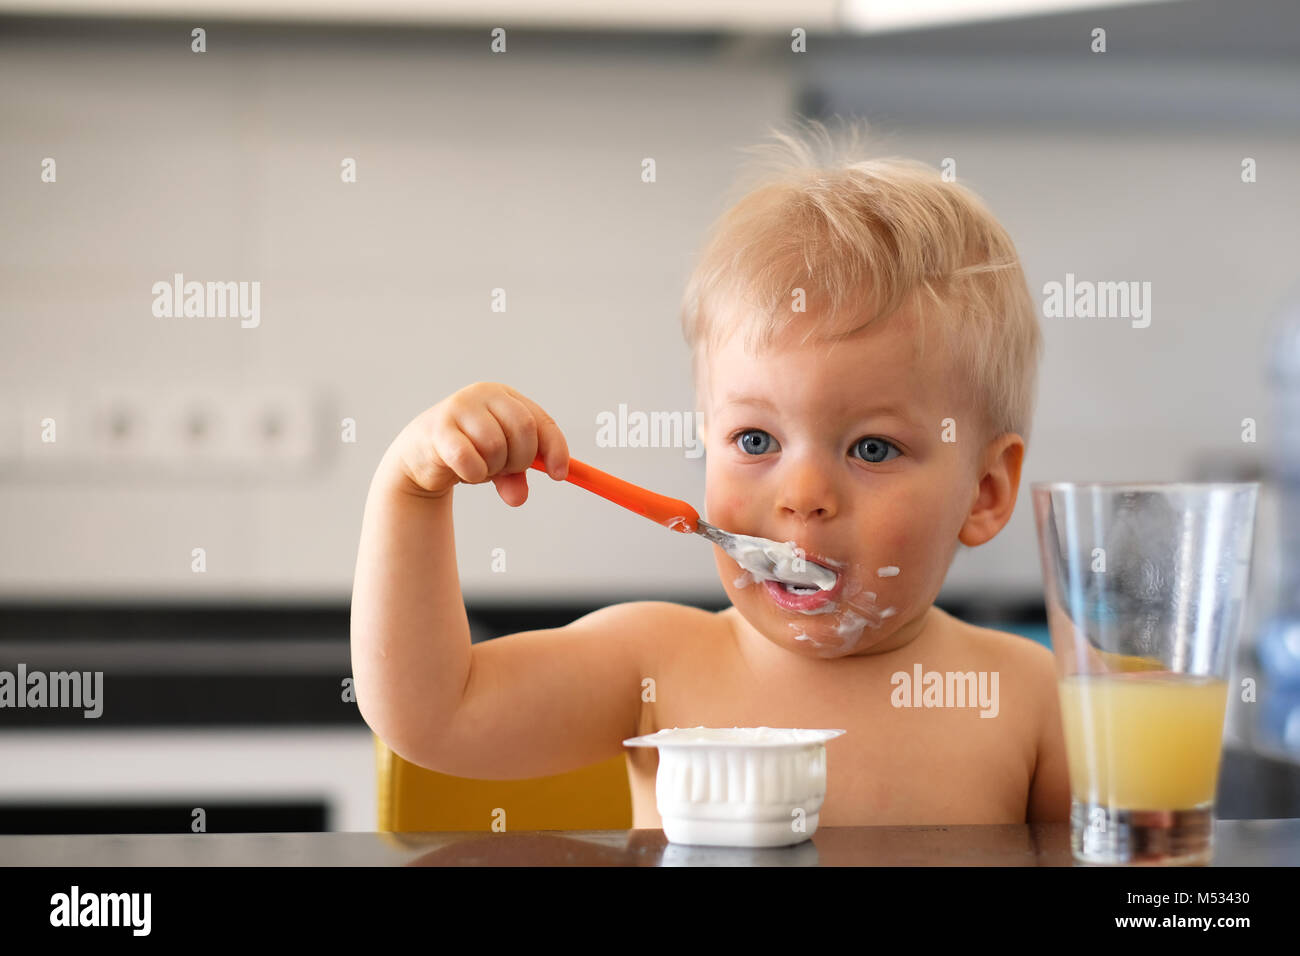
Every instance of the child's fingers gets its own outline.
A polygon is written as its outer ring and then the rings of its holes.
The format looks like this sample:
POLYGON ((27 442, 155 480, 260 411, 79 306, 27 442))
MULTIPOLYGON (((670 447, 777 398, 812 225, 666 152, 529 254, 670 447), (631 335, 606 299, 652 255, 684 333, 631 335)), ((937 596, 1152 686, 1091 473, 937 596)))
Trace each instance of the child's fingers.
POLYGON ((561 430, 553 420, 547 417, 545 422, 539 424, 539 449, 547 466, 548 473, 554 480, 563 480, 567 477, 569 461, 569 452, 566 441, 561 430))
POLYGON ((487 409, 496 419, 507 439, 507 457, 499 473, 514 474, 526 471, 536 456, 538 445, 537 423, 530 408, 509 393, 492 397, 486 404, 487 409))
POLYGON ((485 406, 476 406, 463 411, 455 417, 455 427, 469 439, 483 464, 483 469, 473 468, 473 478, 457 470, 462 480, 471 483, 481 483, 502 470, 508 456, 508 439, 501 425, 485 406))
POLYGON ((504 502, 513 507, 518 507, 526 501, 528 496, 528 488, 526 479, 527 471, 510 474, 498 474, 491 479, 494 484, 499 495, 504 502))
POLYGON ((560 428, 546 411, 529 398, 511 390, 512 394, 531 410, 536 423, 538 441, 536 454, 541 455, 551 478, 562 481, 567 475, 569 458, 567 442, 560 428))
POLYGON ((449 470, 453 472, 458 480, 472 484, 484 481, 488 474, 488 467, 470 439, 453 421, 452 425, 438 441, 436 447, 437 456, 449 470))

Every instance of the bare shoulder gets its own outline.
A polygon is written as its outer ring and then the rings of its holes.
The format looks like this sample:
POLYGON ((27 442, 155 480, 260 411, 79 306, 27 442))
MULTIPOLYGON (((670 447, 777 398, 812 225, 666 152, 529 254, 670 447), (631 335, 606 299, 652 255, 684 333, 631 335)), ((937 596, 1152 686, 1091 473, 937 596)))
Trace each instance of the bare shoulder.
POLYGON ((733 631, 725 611, 715 612, 688 605, 658 601, 640 601, 617 606, 629 609, 624 613, 644 618, 640 627, 653 633, 653 647, 662 652, 675 653, 681 649, 698 650, 703 646, 717 645, 718 640, 731 638, 733 631))
POLYGON ((721 614, 686 605, 663 601, 634 601, 610 605, 591 612, 567 626, 569 630, 600 632, 633 643, 644 663, 684 640, 699 641, 701 637, 726 631, 727 627, 721 620, 721 614))
POLYGON ((1041 714, 1044 707, 1056 708, 1056 664, 1053 652, 1040 643, 1023 636, 967 623, 945 614, 953 624, 953 634, 980 662, 981 668, 998 672, 1000 681, 1006 689, 1015 688, 1015 693, 1033 701, 1032 710, 1041 714))
POLYGON ((610 605, 596 610, 577 620, 574 626, 587 621, 604 629, 613 623, 628 628, 638 634, 651 633, 666 637, 682 629, 693 630, 718 626, 716 614, 692 606, 663 601, 633 601, 610 605))
POLYGON ((955 624, 962 638, 977 647, 979 652, 1001 661, 1010 667, 1023 668, 1029 675, 1039 677, 1046 675, 1053 677, 1055 664, 1052 651, 1040 643, 1024 636, 966 623, 947 615, 955 624))
POLYGON ((664 601, 649 600, 625 602, 609 605, 591 612, 578 620, 607 621, 617 620, 641 627, 680 621, 713 617, 712 613, 691 606, 664 601))

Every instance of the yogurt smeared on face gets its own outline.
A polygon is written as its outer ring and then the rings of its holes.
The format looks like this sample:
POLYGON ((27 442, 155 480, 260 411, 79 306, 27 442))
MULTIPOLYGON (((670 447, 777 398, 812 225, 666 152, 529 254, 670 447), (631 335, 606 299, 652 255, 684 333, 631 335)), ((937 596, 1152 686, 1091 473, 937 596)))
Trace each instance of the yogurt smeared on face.
POLYGON ((725 550, 740 566, 749 572, 754 581, 772 580, 830 591, 835 585, 838 577, 835 572, 818 564, 798 553, 794 540, 783 543, 764 538, 732 533, 734 544, 725 550))

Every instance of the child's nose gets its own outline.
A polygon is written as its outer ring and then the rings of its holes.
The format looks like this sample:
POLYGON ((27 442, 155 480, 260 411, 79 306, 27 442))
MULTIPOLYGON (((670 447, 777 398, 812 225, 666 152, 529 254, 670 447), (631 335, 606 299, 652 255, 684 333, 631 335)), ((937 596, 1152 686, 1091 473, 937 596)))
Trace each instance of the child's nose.
POLYGON ((783 511, 789 512, 806 522, 815 519, 831 518, 837 509, 834 488, 825 471, 825 466, 813 461, 792 463, 779 478, 779 488, 776 505, 783 511))

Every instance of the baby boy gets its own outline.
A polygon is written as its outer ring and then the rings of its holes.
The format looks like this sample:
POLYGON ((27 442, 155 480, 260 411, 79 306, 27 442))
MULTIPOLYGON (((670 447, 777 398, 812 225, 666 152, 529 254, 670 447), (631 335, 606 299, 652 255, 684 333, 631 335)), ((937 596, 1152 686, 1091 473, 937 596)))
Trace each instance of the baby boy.
POLYGON ((833 587, 817 591, 754 578, 717 547, 714 559, 731 606, 716 613, 666 602, 632 602, 605 607, 565 626, 471 644, 454 547, 452 497, 455 485, 492 482, 508 506, 527 499, 526 470, 539 453, 556 481, 566 474, 569 450, 559 427, 536 402, 503 383, 475 383, 450 395, 412 420, 389 446, 371 483, 364 516, 352 604, 352 662, 358 704, 367 723, 396 753, 419 765, 466 778, 513 779, 555 774, 626 754, 636 827, 659 827, 655 798, 656 750, 622 747, 623 739, 675 726, 844 728, 847 733, 827 743, 829 778, 820 826, 1006 823, 1066 820, 1070 797, 1052 653, 1028 639, 966 624, 933 605, 957 548, 985 544, 1007 524, 1016 502, 1031 418, 1040 338, 1035 309, 1012 240, 977 197, 923 165, 902 160, 818 160, 815 140, 778 133, 777 163, 715 225, 686 290, 683 319, 705 425, 707 521, 722 529, 794 544, 803 556, 836 572, 833 587), (643 695, 643 679, 653 677, 656 694, 643 695))

